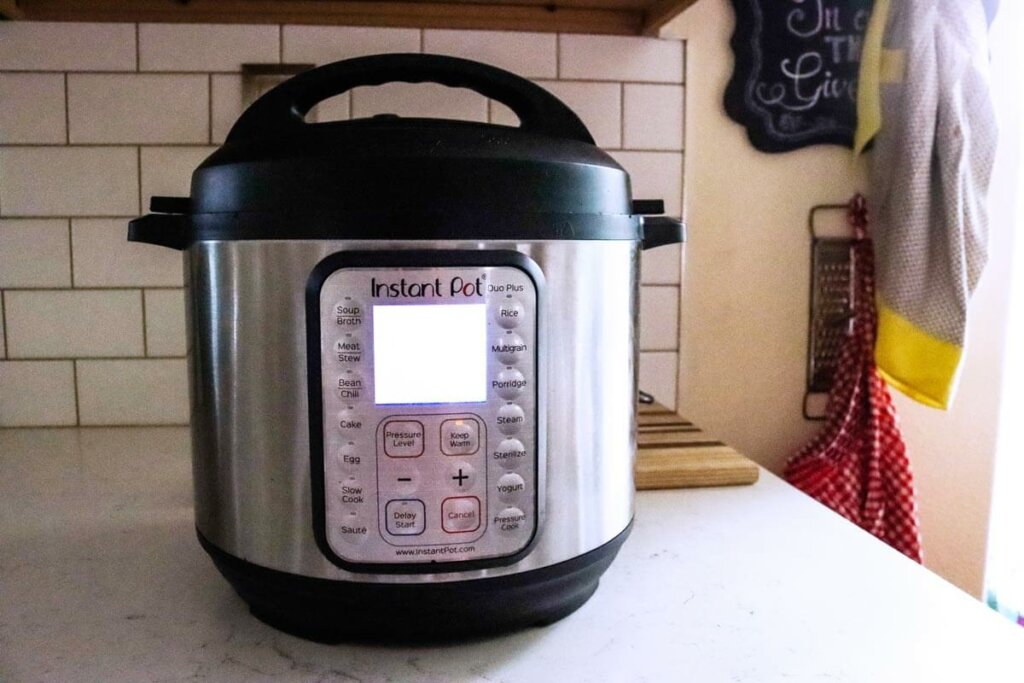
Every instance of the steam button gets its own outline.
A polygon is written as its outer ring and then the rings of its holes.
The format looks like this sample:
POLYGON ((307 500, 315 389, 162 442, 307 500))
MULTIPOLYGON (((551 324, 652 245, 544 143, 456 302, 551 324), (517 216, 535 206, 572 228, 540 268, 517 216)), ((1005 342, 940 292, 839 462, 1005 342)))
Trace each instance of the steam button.
POLYGON ((338 326, 345 329, 356 329, 362 325, 365 312, 365 308, 359 300, 352 297, 346 296, 336 303, 332 310, 332 317, 338 326))
POLYGON ((498 429, 502 434, 509 435, 517 434, 521 429, 525 420, 525 415, 523 409, 512 402, 501 407, 498 412, 496 417, 498 429))
POLYGON ((495 312, 496 322, 502 327, 506 329, 512 329, 519 325, 524 316, 524 308, 518 301, 510 299, 502 302, 495 312))

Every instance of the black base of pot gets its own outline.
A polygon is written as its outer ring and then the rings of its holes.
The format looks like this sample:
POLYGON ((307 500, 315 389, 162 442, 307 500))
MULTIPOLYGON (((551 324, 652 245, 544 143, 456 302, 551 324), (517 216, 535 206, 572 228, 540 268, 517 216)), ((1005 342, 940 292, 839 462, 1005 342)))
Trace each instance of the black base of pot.
POLYGON ((581 607, 597 588, 600 579, 630 532, 631 525, 609 542, 585 554, 562 563, 521 573, 478 580, 423 584, 387 584, 338 581, 300 576, 255 565, 221 550, 196 531, 201 544, 220 571, 249 606, 251 614, 275 628, 309 640, 332 643, 356 640, 370 640, 383 642, 442 641, 469 639, 555 622, 581 607))

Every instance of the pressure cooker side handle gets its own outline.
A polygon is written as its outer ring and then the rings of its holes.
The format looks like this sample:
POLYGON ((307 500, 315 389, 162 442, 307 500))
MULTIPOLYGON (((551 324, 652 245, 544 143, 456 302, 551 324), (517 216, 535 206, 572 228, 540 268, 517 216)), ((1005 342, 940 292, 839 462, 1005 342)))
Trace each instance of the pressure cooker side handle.
POLYGON ((664 216, 642 216, 643 235, 642 240, 642 249, 646 250, 658 247, 685 242, 686 238, 686 229, 685 224, 681 219, 664 216))
POLYGON ((379 85, 391 82, 433 82, 452 87, 467 88, 508 106, 520 119, 521 129, 554 137, 571 139, 594 144, 594 140, 577 115, 557 98, 532 82, 502 69, 459 58, 425 54, 389 54, 357 58, 331 63, 299 74, 280 84, 256 100, 242 115, 229 133, 227 140, 278 137, 308 125, 303 118, 317 103, 360 86, 379 85))

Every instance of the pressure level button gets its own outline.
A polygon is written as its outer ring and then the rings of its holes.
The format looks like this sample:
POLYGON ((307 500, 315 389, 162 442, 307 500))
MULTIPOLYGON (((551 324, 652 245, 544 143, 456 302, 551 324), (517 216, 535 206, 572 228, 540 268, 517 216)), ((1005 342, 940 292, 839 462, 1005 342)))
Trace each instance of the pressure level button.
POLYGON ((524 317, 524 307, 516 300, 512 299, 508 299, 501 302, 495 312, 496 322, 502 327, 506 329, 511 329, 517 327, 524 317))

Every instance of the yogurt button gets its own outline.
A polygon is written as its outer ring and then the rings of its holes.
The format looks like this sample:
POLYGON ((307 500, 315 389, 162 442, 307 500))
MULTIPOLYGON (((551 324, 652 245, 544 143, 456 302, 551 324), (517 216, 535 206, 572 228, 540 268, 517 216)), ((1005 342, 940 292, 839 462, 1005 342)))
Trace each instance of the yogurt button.
POLYGON ((524 493, 526 488, 524 480, 519 474, 513 473, 506 473, 499 478, 496 486, 500 500, 507 503, 517 502, 524 493))

